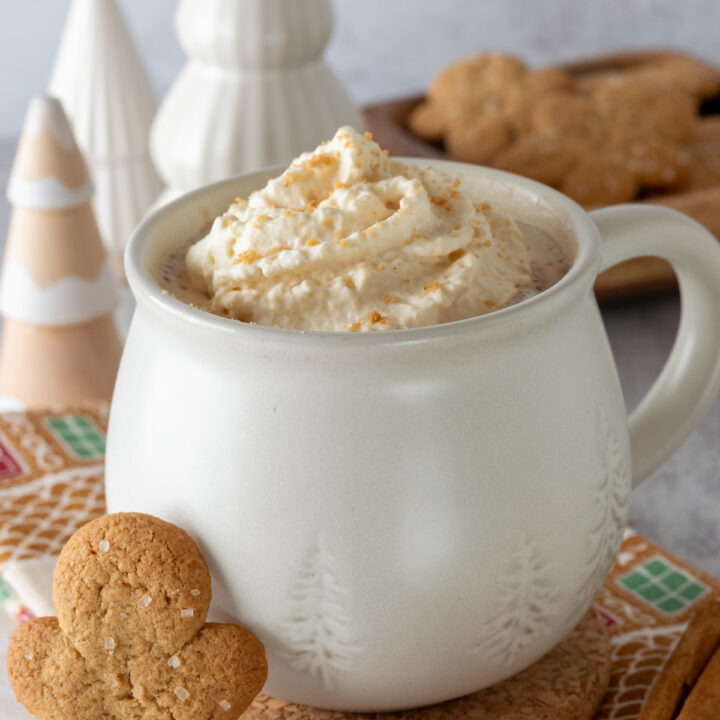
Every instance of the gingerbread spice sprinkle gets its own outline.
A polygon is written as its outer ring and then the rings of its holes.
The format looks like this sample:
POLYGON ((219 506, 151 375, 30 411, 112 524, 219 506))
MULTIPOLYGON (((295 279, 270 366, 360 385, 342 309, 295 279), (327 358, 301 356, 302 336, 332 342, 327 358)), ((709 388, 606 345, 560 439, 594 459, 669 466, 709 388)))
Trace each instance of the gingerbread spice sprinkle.
POLYGON ((233 262, 236 264, 251 264, 257 261, 261 256, 259 252, 253 248, 242 252, 238 254, 233 262))

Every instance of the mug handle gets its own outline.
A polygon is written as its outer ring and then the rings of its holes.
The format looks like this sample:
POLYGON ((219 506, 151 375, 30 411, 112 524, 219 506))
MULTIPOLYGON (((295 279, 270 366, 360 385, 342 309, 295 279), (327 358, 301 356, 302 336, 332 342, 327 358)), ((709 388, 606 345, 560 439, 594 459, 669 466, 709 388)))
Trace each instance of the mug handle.
POLYGON ((699 223, 680 212, 665 207, 639 204, 614 206, 589 213, 600 231, 603 242, 603 257, 601 271, 628 259, 646 256, 656 256, 670 262, 677 276, 681 301, 681 312, 679 326, 672 350, 661 372, 648 392, 629 417, 633 486, 637 485, 668 458, 682 443, 710 408, 720 387, 720 245, 715 237, 699 223))

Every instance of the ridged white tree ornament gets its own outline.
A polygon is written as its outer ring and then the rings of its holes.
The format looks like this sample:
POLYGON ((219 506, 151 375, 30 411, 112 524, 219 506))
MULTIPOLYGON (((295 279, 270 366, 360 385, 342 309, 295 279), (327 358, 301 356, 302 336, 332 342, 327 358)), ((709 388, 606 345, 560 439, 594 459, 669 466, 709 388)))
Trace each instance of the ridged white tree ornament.
POLYGON ((149 151, 149 135, 156 107, 156 99, 124 19, 114 0, 73 0, 67 19, 50 84, 50 93, 61 100, 73 126, 74 133, 90 167, 96 189, 94 207, 102 237, 116 265, 121 267, 122 255, 127 239, 160 192, 162 184, 151 162, 149 151))
POLYGON ((182 192, 239 172, 289 161, 333 135, 338 126, 349 124, 359 129, 363 121, 348 96, 321 56, 332 31, 332 10, 329 0, 181 0, 175 21, 180 42, 190 58, 159 108, 151 136, 151 150, 155 164, 168 187, 160 201, 168 201, 182 192))

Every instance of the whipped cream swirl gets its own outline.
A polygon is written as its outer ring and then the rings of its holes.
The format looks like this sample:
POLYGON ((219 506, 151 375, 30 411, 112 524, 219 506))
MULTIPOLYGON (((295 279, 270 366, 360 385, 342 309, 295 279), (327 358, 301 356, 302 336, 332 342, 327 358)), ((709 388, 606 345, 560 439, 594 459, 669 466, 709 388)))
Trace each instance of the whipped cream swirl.
POLYGON ((424 168, 392 160, 370 137, 343 126, 332 139, 294 161, 287 170, 246 199, 238 199, 213 224, 209 234, 188 249, 186 263, 191 283, 211 296, 211 311, 247 322, 294 329, 336 331, 386 330, 430 325, 480 315, 509 304, 532 282, 529 253, 515 221, 494 212, 489 203, 466 192, 460 179, 431 168, 424 168))

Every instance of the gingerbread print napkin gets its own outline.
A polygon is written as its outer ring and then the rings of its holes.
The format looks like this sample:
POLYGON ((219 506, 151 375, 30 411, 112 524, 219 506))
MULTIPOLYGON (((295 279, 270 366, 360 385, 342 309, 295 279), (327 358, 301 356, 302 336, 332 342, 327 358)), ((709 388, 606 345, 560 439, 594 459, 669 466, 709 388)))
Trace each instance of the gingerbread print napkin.
POLYGON ((75 408, 57 407, 42 412, 34 411, 13 412, 0 415, 0 604, 17 619, 22 620, 34 615, 54 614, 51 597, 51 576, 56 557, 67 539, 80 525, 105 512, 103 479, 105 446, 108 410, 107 404, 87 404, 75 408))
MULTIPOLYGON (((32 611, 42 615, 52 611, 50 575, 60 548, 78 527, 105 512, 104 483, 104 458, 108 408, 106 404, 92 404, 71 408, 59 407, 41 411, 14 412, 0 415, 0 600, 21 621, 32 611)), ((655 678, 700 602, 720 595, 720 581, 687 564, 641 536, 628 530, 615 564, 598 597, 596 607, 610 631, 612 646, 612 667, 610 685, 595 720, 636 720, 655 678)))

